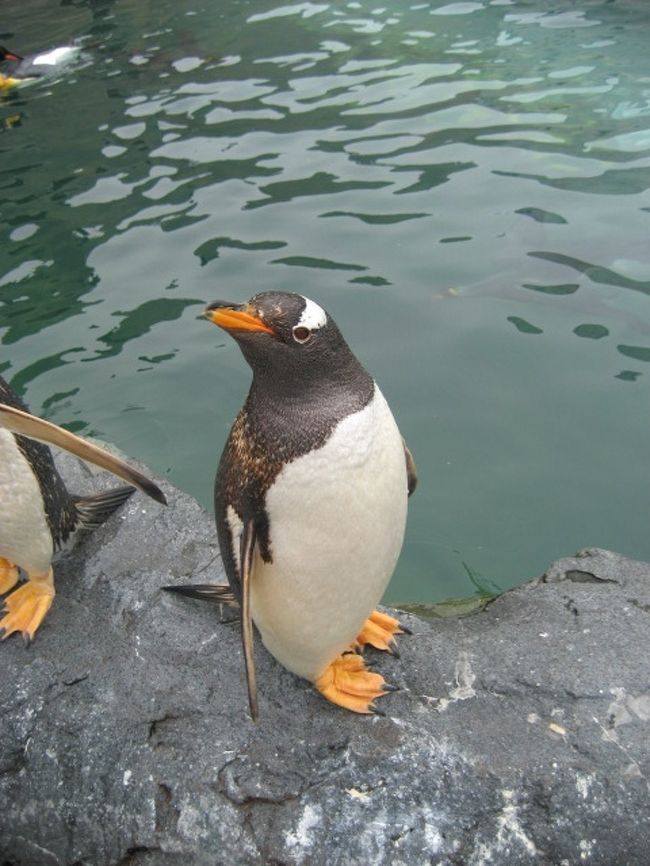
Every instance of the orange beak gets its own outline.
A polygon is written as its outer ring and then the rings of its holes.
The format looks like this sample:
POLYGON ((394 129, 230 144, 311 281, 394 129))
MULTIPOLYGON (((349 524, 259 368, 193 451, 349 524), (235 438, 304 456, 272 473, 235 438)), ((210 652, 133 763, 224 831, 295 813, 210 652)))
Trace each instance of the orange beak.
POLYGON ((206 317, 213 323, 228 331, 251 331, 263 332, 274 334, 273 329, 266 324, 253 310, 248 304, 239 305, 224 301, 216 301, 207 306, 203 312, 206 317))

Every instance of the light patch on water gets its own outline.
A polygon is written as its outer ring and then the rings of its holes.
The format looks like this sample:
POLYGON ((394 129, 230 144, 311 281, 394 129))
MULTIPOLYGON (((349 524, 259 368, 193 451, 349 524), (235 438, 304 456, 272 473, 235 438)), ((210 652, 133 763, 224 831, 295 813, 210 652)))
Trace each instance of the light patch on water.
POLYGON ((141 136, 145 132, 146 126, 144 122, 138 122, 113 128, 112 133, 122 140, 133 140, 141 136))
POLYGON ((115 145, 108 145, 101 149, 101 154, 108 158, 114 158, 126 153, 127 149, 126 147, 115 145))
POLYGON ((419 136, 398 136, 394 137, 383 137, 379 139, 373 139, 365 138, 359 141, 344 146, 346 151, 352 153, 356 153, 360 155, 369 155, 373 154, 377 155, 393 153, 398 150, 416 146, 424 142, 424 138, 419 136))
POLYGON ((325 40, 320 43, 320 48, 324 51, 333 54, 350 51, 350 46, 343 42, 332 40, 325 40))
POLYGON ((72 196, 66 203, 71 207, 76 207, 84 205, 97 204, 105 204, 111 202, 115 202, 129 197, 137 184, 126 183, 122 178, 126 177, 126 173, 120 173, 112 177, 102 178, 98 179, 90 189, 82 193, 72 196))
POLYGON ((28 223, 17 227, 10 233, 9 237, 11 241, 17 242, 25 240, 33 236, 37 232, 39 227, 34 223, 28 223))
POLYGON ((541 12, 512 13, 504 16, 504 20, 511 21, 521 24, 536 24, 545 28, 555 29, 597 26, 600 22, 596 20, 586 19, 584 11, 580 10, 574 10, 558 13, 553 12, 549 13, 541 12))
POLYGON ((524 130, 510 132, 488 133, 477 136, 477 140, 488 141, 527 141, 545 144, 562 144, 564 139, 546 132, 534 130, 524 130))
POLYGON ((182 58, 173 62, 172 65, 177 72, 186 73, 194 70, 201 66, 205 61, 201 58, 192 56, 191 57, 182 58))
POLYGON ((502 97, 504 101, 523 104, 527 104, 546 99, 550 97, 565 97, 572 95, 604 94, 609 92, 613 89, 613 85, 606 84, 606 85, 583 86, 568 88, 547 88, 542 90, 525 93, 514 94, 502 97))
POLYGON ((602 139, 596 141, 585 145, 585 150, 590 151, 594 149, 608 150, 622 152, 638 152, 650 149, 650 128, 641 130, 625 133, 602 139))
POLYGON ((549 73, 548 77, 552 79, 566 79, 575 77, 586 74, 593 71, 595 67, 591 66, 576 66, 567 69, 555 70, 549 73))
POLYGON ((31 260, 24 262, 0 278, 0 287, 6 285, 23 281, 29 279, 41 268, 51 267, 55 261, 31 260))
POLYGON ((482 4, 474 2, 458 2, 438 7, 432 10, 430 14, 435 15, 463 15, 470 14, 477 11, 481 11, 485 8, 482 4))
POLYGON ((501 31, 497 39, 496 43, 498 47, 506 47, 520 43, 523 41, 523 38, 518 36, 514 36, 508 31, 501 31))
POLYGON ((283 17, 295 15, 299 15, 304 18, 309 18, 329 9, 329 4, 318 4, 306 2, 302 3, 277 7, 269 11, 256 13, 247 18, 247 23, 252 23, 264 21, 273 18, 283 17))

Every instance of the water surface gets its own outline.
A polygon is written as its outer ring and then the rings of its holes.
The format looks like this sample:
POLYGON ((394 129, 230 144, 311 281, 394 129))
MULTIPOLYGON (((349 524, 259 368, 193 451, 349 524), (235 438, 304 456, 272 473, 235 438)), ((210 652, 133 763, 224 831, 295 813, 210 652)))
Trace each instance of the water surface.
POLYGON ((609 547, 634 557, 650 558, 648 523, 648 394, 650 351, 650 15, 644 2, 591 0, 564 2, 296 3, 125 0, 57 5, 41 0, 25 0, 4 10, 0 41, 23 53, 78 39, 84 50, 79 66, 60 79, 16 93, 0 102, 0 370, 23 393, 33 410, 74 430, 111 441, 211 507, 213 472, 225 437, 249 383, 248 368, 230 339, 198 317, 203 304, 216 298, 246 299, 259 290, 282 289, 308 294, 329 309, 356 352, 381 383, 419 465, 420 485, 412 503, 407 541, 387 599, 429 601, 517 583, 542 572, 551 560, 589 545, 609 547))

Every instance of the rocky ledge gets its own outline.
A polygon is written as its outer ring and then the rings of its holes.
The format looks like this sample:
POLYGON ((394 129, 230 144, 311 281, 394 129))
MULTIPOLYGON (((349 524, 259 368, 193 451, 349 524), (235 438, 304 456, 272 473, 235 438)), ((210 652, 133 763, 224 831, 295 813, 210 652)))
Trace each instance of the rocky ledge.
MULTIPOLYGON (((332 706, 257 647, 261 721, 254 725, 248 717, 238 626, 227 609, 162 593, 164 584, 217 581, 222 575, 211 518, 189 496, 168 488, 170 508, 164 509, 136 494, 124 509, 56 565, 58 597, 35 642, 27 649, 16 635, 2 644, 0 755, 0 862, 5 866, 166 866, 300 866, 451 864, 462 866, 525 864, 646 866, 650 857, 650 566, 597 548, 556 562, 542 578, 505 594, 475 616, 430 622, 403 614, 413 636, 401 638, 401 659, 374 653, 378 669, 402 690, 382 700, 386 717, 357 717, 332 706)), ((110 485, 67 456, 60 463, 73 491, 110 485)))

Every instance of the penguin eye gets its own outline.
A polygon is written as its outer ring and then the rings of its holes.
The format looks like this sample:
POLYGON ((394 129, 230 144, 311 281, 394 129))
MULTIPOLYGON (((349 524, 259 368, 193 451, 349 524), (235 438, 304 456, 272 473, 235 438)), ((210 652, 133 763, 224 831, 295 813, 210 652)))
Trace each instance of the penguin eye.
POLYGON ((311 331, 308 327, 304 326, 295 326, 292 330, 292 334, 295 341, 302 344, 306 343, 311 337, 311 331))

